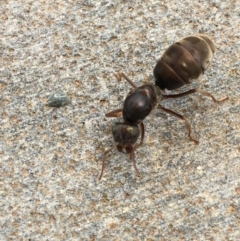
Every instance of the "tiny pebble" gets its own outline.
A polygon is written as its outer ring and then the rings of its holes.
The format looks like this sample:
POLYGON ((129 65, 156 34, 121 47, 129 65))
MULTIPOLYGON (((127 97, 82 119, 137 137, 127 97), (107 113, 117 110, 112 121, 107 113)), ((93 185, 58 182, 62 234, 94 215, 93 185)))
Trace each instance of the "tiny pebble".
POLYGON ((52 107, 61 107, 67 105, 71 102, 70 98, 69 98, 63 93, 57 93, 53 94, 48 100, 48 103, 45 105, 52 107))

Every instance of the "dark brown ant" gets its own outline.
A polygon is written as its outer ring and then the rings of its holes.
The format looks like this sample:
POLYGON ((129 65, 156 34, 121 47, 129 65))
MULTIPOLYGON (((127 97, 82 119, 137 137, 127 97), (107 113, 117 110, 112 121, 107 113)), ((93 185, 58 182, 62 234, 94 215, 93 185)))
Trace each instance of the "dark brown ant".
POLYGON ((173 115, 184 121, 187 131, 189 139, 196 144, 200 143, 191 136, 191 127, 189 122, 184 116, 164 107, 160 103, 163 99, 172 98, 179 98, 197 92, 209 97, 211 97, 214 102, 219 103, 229 98, 227 97, 221 100, 217 100, 208 92, 198 89, 192 89, 182 93, 165 95, 163 89, 174 90, 192 82, 191 80, 199 78, 211 65, 212 60, 215 49, 214 44, 207 35, 197 35, 189 36, 173 44, 165 51, 163 55, 158 61, 153 71, 155 79, 155 85, 151 84, 146 84, 138 87, 123 73, 115 74, 115 77, 120 81, 123 77, 134 89, 129 92, 124 102, 122 109, 117 109, 106 114, 106 117, 114 117, 123 116, 123 123, 115 123, 112 128, 112 132, 115 143, 112 147, 104 152, 101 174, 100 173, 99 180, 100 180, 103 174, 105 160, 108 153, 116 147, 120 153, 124 151, 130 155, 130 158, 133 162, 134 168, 137 174, 140 175, 136 165, 135 155, 134 151, 143 144, 144 135, 145 133, 143 121, 150 113, 153 109, 157 108, 162 110, 169 114, 173 115), (138 138, 141 132, 141 138, 140 142, 136 144, 138 138))

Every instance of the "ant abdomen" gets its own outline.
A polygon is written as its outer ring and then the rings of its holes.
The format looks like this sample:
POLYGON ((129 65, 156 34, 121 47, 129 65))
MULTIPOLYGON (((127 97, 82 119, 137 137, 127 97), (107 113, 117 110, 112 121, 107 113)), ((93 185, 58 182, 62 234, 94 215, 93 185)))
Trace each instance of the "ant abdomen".
POLYGON ((192 80, 200 77, 211 65, 215 48, 214 44, 208 36, 202 35, 192 35, 194 36, 189 36, 173 44, 165 51, 163 55, 158 61, 153 71, 155 79, 156 79, 155 84, 162 89, 174 90, 183 86, 183 85, 191 83, 192 80))

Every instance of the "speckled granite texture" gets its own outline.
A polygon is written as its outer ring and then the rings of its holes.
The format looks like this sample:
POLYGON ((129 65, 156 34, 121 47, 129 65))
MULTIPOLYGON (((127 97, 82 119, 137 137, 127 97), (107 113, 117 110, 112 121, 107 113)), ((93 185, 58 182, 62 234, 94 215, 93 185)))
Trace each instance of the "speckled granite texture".
POLYGON ((1 0, 0 11, 0 134, 0 240, 152 240, 240 240, 240 14, 240 1, 231 0, 199 1, 143 1, 121 1, 25 0, 19 1, 1 0), (114 76, 116 72, 123 71, 138 85, 153 81, 152 71, 157 59, 170 44, 183 37, 195 33, 206 33, 216 41, 216 52, 211 69, 194 85, 212 93, 218 98, 229 96, 229 100, 219 105, 212 102, 209 98, 196 94, 179 99, 164 101, 163 105, 185 115, 191 123, 194 136, 201 142, 198 146, 188 140, 183 122, 157 110, 145 119, 146 133, 144 144, 136 153, 137 165, 144 178, 137 178, 128 156, 114 151, 109 155, 104 175, 100 183, 97 178, 100 172, 103 152, 112 145, 111 126, 116 119, 105 117, 105 113, 120 108, 131 87, 124 81, 118 83, 114 76), (71 100, 71 104, 57 109, 45 105, 49 97, 57 92, 67 93, 71 100))

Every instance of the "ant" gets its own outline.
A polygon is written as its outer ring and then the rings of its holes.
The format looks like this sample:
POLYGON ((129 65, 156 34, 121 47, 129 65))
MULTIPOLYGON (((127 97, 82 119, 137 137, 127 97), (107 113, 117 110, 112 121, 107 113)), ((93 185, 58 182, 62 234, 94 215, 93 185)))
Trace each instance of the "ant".
POLYGON ((116 117, 123 116, 123 123, 117 122, 113 124, 112 131, 115 144, 109 149, 104 152, 102 164, 102 169, 99 177, 99 181, 102 178, 106 156, 111 151, 116 147, 119 152, 124 152, 130 154, 130 158, 133 162, 134 169, 140 177, 140 173, 136 165, 135 154, 135 150, 140 147, 143 143, 145 132, 143 121, 155 107, 184 121, 188 135, 188 138, 196 144, 200 142, 191 136, 191 126, 186 117, 162 106, 160 103, 163 99, 174 98, 178 98, 195 93, 200 93, 205 96, 211 97, 214 102, 219 103, 228 99, 228 96, 220 100, 216 100, 214 96, 207 92, 199 89, 194 88, 182 93, 176 94, 164 94, 164 89, 174 90, 192 82, 191 80, 199 78, 211 65, 215 48, 214 44, 208 36, 200 34, 189 36, 173 44, 166 50, 161 58, 157 62, 153 71, 155 79, 155 85, 151 84, 145 84, 139 87, 135 84, 123 73, 114 74, 119 82, 123 77, 133 88, 128 94, 121 109, 117 109, 106 114, 106 117, 116 117), (140 133, 141 135, 140 142, 136 143, 140 133))

